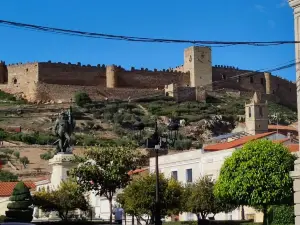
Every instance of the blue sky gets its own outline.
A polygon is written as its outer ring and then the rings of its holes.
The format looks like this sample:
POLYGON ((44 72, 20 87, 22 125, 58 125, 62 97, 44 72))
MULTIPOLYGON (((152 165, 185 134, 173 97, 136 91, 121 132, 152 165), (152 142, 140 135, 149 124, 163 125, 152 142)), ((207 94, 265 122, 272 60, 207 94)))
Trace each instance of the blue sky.
MULTIPOLYGON (((195 0, 105 0, 74 0, 70 1, 62 0, 43 1, 39 0, 22 1, 18 0, 1 1, 1 10, 0 19, 62 28, 121 35, 179 39, 205 40, 242 41, 261 41, 294 40, 293 12, 285 0, 195 0)), ((189 45, 182 44, 134 43, 59 35, 12 28, 0 25, 0 58, 8 63, 39 61, 46 61, 67 62, 89 64, 114 64, 129 68, 133 66, 137 68, 165 68, 174 67, 183 63, 183 49, 189 45)), ((269 47, 261 47, 241 46, 221 48, 213 48, 213 64, 230 65, 245 69, 253 69, 274 68, 294 59, 294 44, 269 47)), ((295 80, 295 68, 281 71, 276 73, 291 80, 295 80)))

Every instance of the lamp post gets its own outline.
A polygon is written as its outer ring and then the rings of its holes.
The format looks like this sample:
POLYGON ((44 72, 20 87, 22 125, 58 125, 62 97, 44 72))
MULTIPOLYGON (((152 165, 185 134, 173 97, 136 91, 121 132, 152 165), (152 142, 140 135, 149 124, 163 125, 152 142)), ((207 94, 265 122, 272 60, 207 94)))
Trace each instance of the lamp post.
MULTIPOLYGON (((155 150, 155 159, 156 163, 155 163, 156 183, 156 188, 155 207, 156 207, 155 214, 155 225, 160 225, 162 224, 161 220, 160 201, 159 192, 160 194, 159 171, 159 166, 158 162, 159 150, 160 152, 162 146, 165 146, 167 139, 160 136, 159 132, 158 131, 157 120, 155 123, 155 130, 152 136, 147 141, 147 142, 146 146, 155 150)), ((174 139, 172 138, 177 138, 177 136, 179 125, 175 125, 175 121, 171 126, 172 121, 168 126, 169 131, 169 135, 168 135, 172 142, 173 143, 174 143, 174 139)))

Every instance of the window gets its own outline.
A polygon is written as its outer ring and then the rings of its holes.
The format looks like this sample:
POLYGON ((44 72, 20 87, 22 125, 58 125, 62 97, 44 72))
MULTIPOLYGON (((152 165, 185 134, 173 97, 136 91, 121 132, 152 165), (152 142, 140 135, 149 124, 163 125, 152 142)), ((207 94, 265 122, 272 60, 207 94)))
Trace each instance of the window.
POLYGON ((259 107, 259 116, 262 117, 263 117, 263 109, 260 105, 259 107))
POLYGON ((250 83, 253 83, 254 81, 253 77, 251 75, 250 79, 250 83))
POLYGON ((171 178, 175 180, 178 180, 178 172, 176 171, 172 171, 171 174, 171 178))
POLYGON ((251 116, 251 107, 248 107, 248 115, 250 119, 251 116))
POLYGON ((192 175, 192 169, 187 169, 186 172, 186 182, 189 183, 193 182, 192 175))
POLYGON ((14 85, 15 84, 17 84, 17 79, 15 77, 13 80, 14 85))
POLYGON ((264 78, 259 79, 261 80, 261 84, 264 85, 264 78))

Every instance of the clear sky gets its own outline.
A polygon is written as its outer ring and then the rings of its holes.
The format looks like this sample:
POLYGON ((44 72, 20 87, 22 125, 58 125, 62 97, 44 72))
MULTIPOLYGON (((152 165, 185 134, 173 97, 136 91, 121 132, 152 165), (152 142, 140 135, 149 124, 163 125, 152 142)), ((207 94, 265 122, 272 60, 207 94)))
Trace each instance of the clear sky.
MULTIPOLYGON (((231 41, 259 41, 294 40, 294 25, 293 12, 286 0, 126 0, 30 0, 26 1, 18 0, 1 1, 1 8, 0 19, 5 20, 69 29, 121 35, 177 39, 231 41)), ((143 67, 151 69, 155 68, 159 69, 173 67, 183 64, 183 49, 189 45, 182 44, 134 43, 60 35, 7 27, 0 24, 0 58, 8 63, 40 61, 67 62, 96 65, 101 64, 114 64, 129 68, 133 66, 137 68, 143 67)), ((230 65, 245 69, 253 69, 274 68, 294 59, 294 44, 268 47, 235 46, 237 47, 213 48, 212 56, 214 64, 230 65)), ((276 73, 291 80, 295 80, 295 68, 281 71, 276 73)))

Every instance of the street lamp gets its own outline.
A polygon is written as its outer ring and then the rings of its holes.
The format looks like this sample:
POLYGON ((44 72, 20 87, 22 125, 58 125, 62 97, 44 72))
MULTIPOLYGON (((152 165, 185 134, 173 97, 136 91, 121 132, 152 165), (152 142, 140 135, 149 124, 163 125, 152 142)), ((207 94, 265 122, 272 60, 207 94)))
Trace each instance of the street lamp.
MULTIPOLYGON (((156 168, 155 166, 156 178, 156 189, 155 208, 156 206, 155 215, 155 225, 160 225, 162 224, 161 220, 160 203, 159 193, 160 189, 159 182, 159 168, 158 161, 159 151, 162 147, 166 147, 168 146, 167 144, 168 140, 160 135, 158 131, 157 120, 155 123, 155 130, 151 137, 148 139, 146 144, 147 148, 154 148, 155 152, 156 168)), ((171 142, 174 143, 174 139, 172 138, 177 138, 178 131, 179 127, 179 125, 175 125, 175 121, 174 120, 174 124, 170 126, 171 122, 168 127, 169 133, 168 131, 169 137, 167 138, 171 139, 171 142)))

